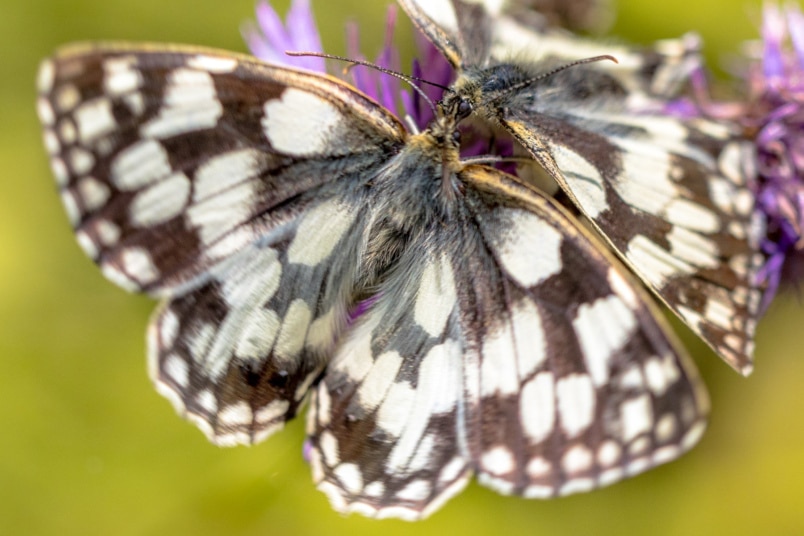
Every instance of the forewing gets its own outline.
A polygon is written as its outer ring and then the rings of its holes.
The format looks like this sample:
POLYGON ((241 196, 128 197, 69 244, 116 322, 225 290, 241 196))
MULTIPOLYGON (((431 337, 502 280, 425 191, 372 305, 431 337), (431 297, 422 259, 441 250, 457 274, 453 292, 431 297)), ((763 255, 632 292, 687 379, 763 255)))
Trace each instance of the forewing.
POLYGON ((754 212, 753 196, 745 179, 745 162, 751 157, 751 147, 735 139, 730 129, 705 120, 683 121, 667 116, 641 115, 606 111, 607 103, 604 99, 566 104, 560 109, 538 94, 518 95, 510 105, 497 110, 504 124, 558 182, 575 203, 649 287, 732 367, 746 375, 751 372, 754 335, 761 299, 756 276, 762 261, 757 244, 763 225, 754 212))
POLYGON ((443 54, 453 66, 464 71, 512 62, 516 63, 550 61, 554 66, 596 56, 609 55, 617 58, 617 63, 605 62, 600 66, 631 92, 658 97, 667 97, 675 94, 686 81, 692 71, 701 66, 700 39, 692 33, 681 38, 658 41, 652 47, 636 48, 612 42, 603 42, 577 36, 559 28, 541 27, 523 23, 522 13, 503 2, 462 2, 458 0, 398 0, 414 23, 443 54))
POLYGON ((225 52, 185 47, 105 45, 69 47, 41 65, 38 111, 61 196, 82 247, 110 279, 124 288, 167 297, 149 329, 149 371, 159 391, 218 444, 250 443, 262 439, 294 415, 307 390, 325 364, 340 333, 346 328, 358 248, 350 236, 359 236, 364 204, 359 192, 403 142, 404 133, 396 120, 380 106, 332 78, 265 64, 225 52))
POLYGON ((39 114, 44 127, 44 137, 65 209, 85 252, 97 262, 106 276, 126 289, 159 294, 193 279, 228 255, 290 221, 307 206, 321 186, 370 172, 402 143, 403 130, 390 113, 333 78, 260 63, 255 59, 220 51, 168 45, 81 45, 66 48, 42 64, 39 76, 39 114))
POLYGON ((475 253, 474 262, 493 267, 478 277, 461 269, 471 308, 462 303, 463 330, 477 357, 465 363, 468 397, 478 403, 469 407, 467 425, 472 455, 481 482, 502 493, 542 498, 585 491, 618 481, 675 458, 695 444, 704 431, 708 404, 705 390, 692 363, 662 321, 661 315, 604 246, 586 233, 557 204, 499 174, 470 167, 463 177, 479 194, 467 198, 483 248, 475 253))
POLYGON ((479 1, 475 2, 466 2, 459 0, 397 0, 419 30, 441 51, 453 67, 476 66, 484 65, 489 56, 491 29, 491 19, 488 15, 499 11, 499 3, 479 1))

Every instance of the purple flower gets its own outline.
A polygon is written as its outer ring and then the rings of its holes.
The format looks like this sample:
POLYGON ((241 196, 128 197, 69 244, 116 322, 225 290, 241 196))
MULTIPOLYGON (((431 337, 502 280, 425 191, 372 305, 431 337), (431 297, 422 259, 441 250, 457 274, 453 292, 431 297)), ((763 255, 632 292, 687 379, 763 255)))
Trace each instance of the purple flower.
POLYGON ((690 79, 695 95, 695 99, 682 99, 668 104, 665 112, 684 117, 704 116, 738 123, 753 140, 756 148, 756 184, 755 189, 757 208, 766 218, 767 229, 761 245, 767 261, 759 273, 760 281, 767 286, 763 306, 767 307, 783 283, 800 281, 804 274, 804 16, 794 4, 781 11, 775 4, 767 4, 763 9, 762 42, 757 57, 749 65, 745 75, 747 88, 745 101, 739 102, 718 102, 709 100, 707 83, 703 71, 694 72, 690 79))
POLYGON ((308 0, 293 0, 284 24, 267 0, 261 0, 256 6, 257 24, 251 23, 246 24, 243 30, 244 37, 253 54, 264 61, 308 69, 313 71, 326 72, 325 59, 317 57, 289 56, 284 53, 288 51, 321 52, 323 51, 317 27, 308 0))
MULTIPOLYGON (((253 54, 264 61, 327 73, 327 66, 324 58, 286 55, 286 51, 323 52, 318 30, 313 17, 309 0, 294 0, 284 22, 267 0, 261 0, 257 6, 257 24, 251 23, 245 25, 243 35, 253 54)), ((337 68, 332 74, 345 79, 401 118, 409 116, 418 129, 424 129, 433 118, 432 110, 417 93, 401 89, 400 79, 365 66, 347 64, 345 68, 337 68)), ((453 73, 449 64, 429 41, 421 35, 417 42, 423 59, 413 61, 413 75, 443 85, 451 83, 453 73)), ((373 63, 384 69, 400 72, 399 53, 392 43, 397 16, 396 5, 390 5, 387 16, 385 44, 373 63)), ((347 25, 347 57, 365 62, 365 56, 360 52, 359 33, 356 25, 347 25)), ((442 90, 435 86, 423 85, 422 90, 435 102, 440 98, 442 90)))
POLYGON ((769 296, 775 292, 782 281, 802 272, 804 257, 804 123, 804 17, 797 7, 792 4, 782 12, 774 5, 767 5, 764 10, 764 18, 762 31, 763 47, 761 63, 754 66, 749 75, 751 94, 751 118, 756 127, 757 166, 760 184, 757 196, 759 208, 768 216, 768 233, 762 247, 769 258, 762 273, 769 285, 769 296))

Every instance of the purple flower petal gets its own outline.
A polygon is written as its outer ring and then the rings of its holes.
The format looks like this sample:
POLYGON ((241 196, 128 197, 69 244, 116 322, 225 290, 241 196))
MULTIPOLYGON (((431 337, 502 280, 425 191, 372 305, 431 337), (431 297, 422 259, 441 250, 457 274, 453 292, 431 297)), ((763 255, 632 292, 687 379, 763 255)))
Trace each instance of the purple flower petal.
POLYGON ((321 52, 322 48, 319 35, 308 0, 294 0, 284 23, 268 1, 262 0, 256 6, 257 25, 251 24, 246 25, 243 31, 244 37, 253 54, 257 57, 265 61, 322 72, 326 70, 325 59, 317 57, 288 56, 285 51, 321 52))

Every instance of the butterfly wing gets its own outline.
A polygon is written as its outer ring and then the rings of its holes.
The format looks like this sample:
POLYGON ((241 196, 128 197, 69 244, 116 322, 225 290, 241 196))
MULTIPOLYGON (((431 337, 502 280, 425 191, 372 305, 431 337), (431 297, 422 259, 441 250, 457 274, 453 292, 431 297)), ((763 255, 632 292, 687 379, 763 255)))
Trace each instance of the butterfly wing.
POLYGON ((659 319, 659 314, 611 256, 556 204, 495 170, 470 166, 460 173, 465 205, 452 219, 412 244, 399 262, 408 269, 385 283, 376 302, 338 352, 316 390, 308 420, 314 476, 337 510, 371 516, 416 519, 427 516, 463 487, 474 472, 482 483, 503 493, 534 497, 552 497, 606 485, 677 457, 696 442, 705 427, 708 400, 696 372, 659 319))
POLYGON ((459 0, 397 0, 415 25, 442 53, 459 72, 503 63, 515 58, 517 62, 537 62, 548 60, 558 64, 596 56, 609 55, 617 58, 617 65, 606 64, 606 71, 633 95, 641 94, 666 98, 676 93, 692 71, 701 66, 700 39, 692 33, 677 39, 658 41, 653 47, 640 49, 611 42, 601 42, 580 37, 558 28, 526 26, 521 22, 522 16, 503 2, 467 2, 459 0))
POLYGON ((464 174, 464 180, 481 194, 469 204, 480 240, 497 269, 494 292, 483 279, 474 279, 475 315, 462 315, 466 334, 483 333, 468 345, 474 350, 477 373, 469 375, 466 390, 476 394, 469 435, 480 482, 500 492, 540 498, 564 495, 607 485, 673 459, 695 444, 704 430, 709 401, 696 370, 650 300, 613 257, 553 201, 495 172, 476 168, 464 174))
POLYGON ((557 86, 578 88, 585 83, 594 84, 594 74, 578 71, 557 74, 544 88, 537 86, 494 108, 500 120, 556 180, 571 199, 650 288, 731 366, 746 375, 752 368, 753 341, 761 299, 756 276, 763 260, 758 247, 762 226, 754 213, 754 199, 746 180, 745 166, 751 156, 751 149, 725 127, 702 119, 683 122, 673 117, 629 114, 620 100, 601 93, 574 101, 568 90, 562 99, 550 98, 557 86))
POLYGON ((149 329, 149 369, 158 389, 220 445, 260 440, 294 414, 307 388, 323 367, 338 333, 344 329, 353 285, 355 244, 349 238, 358 231, 363 202, 356 190, 404 143, 404 132, 396 119, 375 103, 332 78, 269 65, 227 52, 176 46, 85 45, 68 48, 41 64, 38 106, 46 143, 62 199, 81 246, 107 277, 125 289, 167 298, 149 329))
MULTIPOLYGON (((453 88, 471 98, 479 114, 504 127, 558 183, 567 195, 649 287, 732 367, 746 375, 752 370, 753 339, 761 300, 756 274, 762 261, 757 242, 763 227, 754 214, 752 196, 746 183, 744 165, 751 152, 730 129, 702 119, 688 121, 644 112, 662 108, 665 96, 672 95, 698 62, 695 45, 690 39, 661 43, 654 52, 633 52, 548 32, 539 33, 487 8, 479 17, 491 27, 487 59, 475 65, 461 59, 462 49, 446 50, 447 57, 462 70, 453 88), (618 66, 607 62, 573 67, 510 92, 504 91, 568 61, 608 53, 621 60, 618 66)), ((443 51, 460 40, 463 5, 458 1, 429 3, 403 0, 402 5, 443 51), (429 26, 439 27, 446 40, 439 43, 439 32, 429 26)))

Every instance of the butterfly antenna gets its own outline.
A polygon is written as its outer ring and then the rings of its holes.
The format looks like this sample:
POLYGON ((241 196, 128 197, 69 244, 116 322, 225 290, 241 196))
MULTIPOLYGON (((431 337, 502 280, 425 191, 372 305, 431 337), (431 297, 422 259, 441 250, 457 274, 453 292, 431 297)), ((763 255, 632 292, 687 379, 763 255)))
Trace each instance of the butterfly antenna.
POLYGON ((418 85, 413 82, 418 82, 437 87, 445 91, 449 90, 448 87, 417 77, 407 75, 383 67, 367 61, 319 52, 306 52, 286 51, 285 54, 296 57, 302 56, 307 57, 317 57, 350 63, 350 68, 354 66, 363 66, 371 68, 380 72, 397 78, 406 83, 424 99, 428 104, 433 112, 434 116, 437 116, 436 107, 434 103, 418 85))
POLYGON ((560 66, 552 70, 516 84, 499 92, 493 99, 497 99, 511 92, 516 91, 533 83, 547 78, 552 76, 567 69, 580 65, 602 61, 609 60, 615 63, 619 63, 615 57, 610 55, 600 55, 574 61, 560 66))

